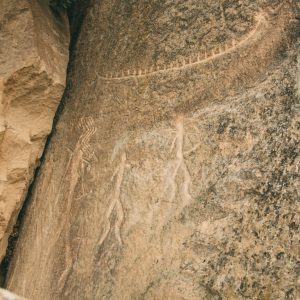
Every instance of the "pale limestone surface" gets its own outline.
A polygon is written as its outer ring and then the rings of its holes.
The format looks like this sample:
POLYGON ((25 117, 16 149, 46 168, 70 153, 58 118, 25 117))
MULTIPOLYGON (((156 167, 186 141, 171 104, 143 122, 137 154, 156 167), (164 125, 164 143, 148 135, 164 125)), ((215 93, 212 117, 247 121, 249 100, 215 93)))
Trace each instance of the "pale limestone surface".
POLYGON ((2 260, 6 250, 8 237, 16 220, 17 216, 42 153, 47 136, 51 132, 53 118, 65 87, 66 71, 68 59, 69 30, 66 16, 53 14, 43 2, 32 0, 0 0, 0 7, 0 227, 0 260, 2 260))
POLYGON ((71 62, 70 87, 67 92, 66 103, 36 181, 7 279, 7 288, 32 299, 181 300, 294 300, 299 298, 299 231, 300 157, 299 152, 300 130, 299 85, 299 1, 256 0, 222 1, 176 0, 115 0, 91 1, 76 47, 76 58, 71 62))
POLYGON ((0 287, 0 300, 26 300, 25 298, 21 297, 18 296, 4 289, 1 289, 0 287))

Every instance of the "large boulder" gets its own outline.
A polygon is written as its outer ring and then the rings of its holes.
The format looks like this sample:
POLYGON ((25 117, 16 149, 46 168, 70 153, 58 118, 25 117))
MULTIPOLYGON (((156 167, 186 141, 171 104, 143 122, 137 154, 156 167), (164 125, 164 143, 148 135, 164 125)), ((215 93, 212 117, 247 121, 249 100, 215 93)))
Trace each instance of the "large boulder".
POLYGON ((299 25, 298 1, 260 0, 218 1, 181 0, 147 1, 104 0, 91 2, 78 41, 75 60, 71 62, 70 90, 67 97, 65 109, 61 115, 33 190, 8 276, 7 288, 31 299, 188 300, 298 299, 299 291, 299 177, 300 157, 299 64, 297 68, 299 25))
POLYGON ((55 112, 62 96, 65 87, 66 73, 68 58, 69 30, 66 16, 50 11, 47 4, 34 0, 0 0, 0 7, 0 261, 5 254, 8 238, 25 197, 30 183, 44 148, 46 139, 52 128, 52 124, 55 112))

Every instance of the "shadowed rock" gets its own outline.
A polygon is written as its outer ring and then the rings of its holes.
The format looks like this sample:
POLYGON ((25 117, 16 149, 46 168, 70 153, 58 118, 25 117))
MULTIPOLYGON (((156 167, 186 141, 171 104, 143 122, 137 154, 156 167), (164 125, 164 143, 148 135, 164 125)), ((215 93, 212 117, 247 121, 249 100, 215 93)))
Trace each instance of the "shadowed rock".
POLYGON ((42 153, 46 139, 52 128, 52 123, 55 112, 64 90, 68 57, 68 23, 65 15, 52 14, 44 2, 25 0, 16 1, 2 0, 0 4, 0 218, 1 222, 0 233, 0 261, 5 254, 8 238, 28 190, 29 185, 42 153))
POLYGON ((76 46, 76 56, 71 63, 70 84, 66 103, 36 181, 7 279, 8 288, 31 299, 136 299, 209 300, 232 299, 236 300, 297 299, 299 292, 298 264, 299 216, 299 144, 299 70, 297 66, 299 25, 298 2, 266 0, 216 1, 145 1, 91 1, 76 46))

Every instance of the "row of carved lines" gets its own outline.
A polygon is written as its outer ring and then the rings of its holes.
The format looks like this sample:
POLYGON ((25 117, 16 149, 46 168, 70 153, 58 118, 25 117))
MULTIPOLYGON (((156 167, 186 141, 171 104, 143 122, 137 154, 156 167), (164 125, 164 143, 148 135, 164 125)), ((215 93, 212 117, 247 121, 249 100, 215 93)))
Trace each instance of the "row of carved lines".
POLYGON ((194 64, 199 64, 208 60, 210 60, 217 56, 220 56, 233 50, 241 44, 255 33, 258 28, 261 21, 265 19, 264 13, 261 12, 256 16, 257 22, 253 30, 248 33, 243 39, 238 42, 234 39, 229 42, 208 51, 204 51, 199 54, 190 56, 189 58, 184 58, 177 62, 162 66, 163 67, 157 66, 151 67, 148 69, 140 69, 130 70, 118 72, 114 74, 110 73, 110 74, 101 75, 97 74, 98 77, 106 79, 124 78, 134 76, 141 76, 167 70, 184 68, 194 64))
POLYGON ((199 63, 203 62, 208 59, 227 52, 232 49, 236 48, 237 44, 236 40, 232 40, 229 44, 225 44, 222 46, 224 47, 220 46, 208 51, 204 51, 199 54, 195 55, 195 54, 187 58, 182 58, 182 59, 167 65, 150 67, 149 69, 136 69, 118 72, 114 74, 112 73, 103 75, 99 75, 99 77, 106 78, 120 78, 128 76, 139 76, 156 72, 175 68, 179 68, 190 65, 195 63, 199 63))

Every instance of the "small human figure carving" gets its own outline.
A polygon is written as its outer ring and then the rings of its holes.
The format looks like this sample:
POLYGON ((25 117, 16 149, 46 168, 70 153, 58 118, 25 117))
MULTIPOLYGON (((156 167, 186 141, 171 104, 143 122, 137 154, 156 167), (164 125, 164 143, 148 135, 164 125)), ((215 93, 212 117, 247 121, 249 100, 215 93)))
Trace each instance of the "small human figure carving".
POLYGON ((124 244, 123 243, 120 230, 124 219, 124 213, 122 205, 120 196, 121 192, 121 186, 123 181, 126 164, 126 155, 125 151, 121 153, 120 162, 112 176, 110 181, 114 182, 114 187, 110 199, 110 203, 108 208, 105 214, 105 219, 104 230, 97 244, 98 247, 102 246, 102 245, 108 236, 112 226, 111 222, 111 218, 114 211, 116 212, 116 218, 114 226, 114 230, 115 236, 120 245, 124 244))
POLYGON ((172 168, 171 172, 167 174, 167 182, 165 190, 170 192, 170 201, 173 202, 176 196, 178 189, 178 185, 176 182, 176 178, 181 170, 181 176, 183 177, 183 181, 181 185, 181 195, 184 201, 187 202, 192 198, 190 194, 191 180, 191 176, 189 171, 185 160, 185 156, 196 150, 200 146, 200 142, 187 151, 184 150, 184 142, 186 135, 184 128, 184 117, 181 115, 176 118, 176 125, 175 136, 171 144, 170 152, 175 151, 176 159, 172 164, 172 168))
POLYGON ((61 291, 64 287, 67 279, 70 273, 72 266, 73 262, 71 250, 71 239, 70 235, 71 227, 70 221, 71 207, 75 189, 81 174, 81 169, 84 162, 89 163, 94 154, 94 152, 91 148, 89 144, 91 137, 96 133, 96 128, 92 117, 82 117, 79 122, 79 128, 83 130, 83 132, 80 136, 77 142, 74 150, 71 156, 69 167, 70 174, 68 194, 67 193, 65 214, 66 216, 61 226, 61 230, 65 232, 65 257, 66 267, 64 271, 61 275, 58 282, 58 286, 61 291))

